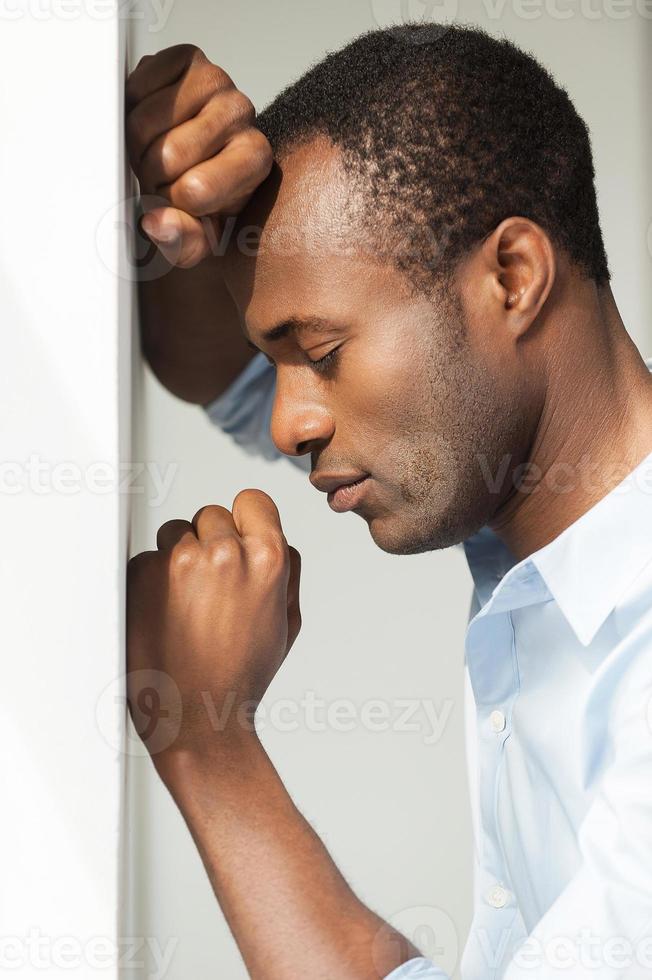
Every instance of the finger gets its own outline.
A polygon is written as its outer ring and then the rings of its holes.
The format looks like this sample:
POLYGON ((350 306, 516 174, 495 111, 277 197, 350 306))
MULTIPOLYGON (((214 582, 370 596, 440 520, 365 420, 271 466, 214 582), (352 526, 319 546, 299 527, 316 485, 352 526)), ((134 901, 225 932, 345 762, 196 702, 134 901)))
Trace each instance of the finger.
POLYGON ((206 56, 195 44, 177 44, 161 50, 154 55, 145 55, 130 74, 125 84, 125 107, 128 111, 146 97, 157 90, 176 82, 193 62, 207 61, 206 56))
POLYGON ((124 93, 125 99, 125 111, 128 112, 140 102, 155 91, 178 80, 186 70, 193 56, 193 45, 173 45, 152 55, 144 55, 126 80, 124 93))
POLYGON ((173 206, 196 216, 218 212, 226 214, 241 206, 270 173, 273 163, 273 157, 271 147, 264 135, 258 130, 252 127, 235 136, 219 154, 193 167, 171 184, 158 187, 157 192, 167 197, 173 206))
POLYGON ((287 546, 281 523, 280 514, 273 500, 264 491, 257 489, 244 489, 238 493, 234 500, 232 508, 233 519, 238 532, 243 539, 249 538, 281 540, 287 546))
POLYGON ((220 219, 216 216, 205 216, 197 218, 175 208, 167 207, 159 207, 151 210, 140 220, 140 226, 156 245, 170 265, 186 268, 195 265, 210 254, 217 254, 221 231, 220 219))
POLYGON ((199 510, 193 518, 192 524, 200 541, 206 541, 227 536, 237 536, 237 530, 231 512, 226 508, 219 505, 207 505, 199 510))
POLYGON ((127 564, 127 579, 132 581, 137 579, 144 574, 149 574, 157 564, 159 560, 158 552, 150 550, 133 555, 129 560, 127 564))
POLYGON ((195 532, 191 523, 185 520, 176 519, 166 522, 158 529, 156 542, 158 550, 163 550, 172 549, 185 535, 189 534, 196 540, 195 532))
POLYGON ((289 545, 290 567, 290 572, 287 591, 288 638, 286 653, 290 650, 300 631, 301 627, 300 596, 301 554, 293 547, 289 545))
POLYGON ((143 158, 155 141, 169 132, 184 125, 206 109, 214 98, 219 98, 222 114, 228 124, 232 116, 252 121, 256 113, 250 100, 235 88, 228 75, 217 66, 207 62, 200 70, 186 72, 175 82, 149 94, 134 106, 127 114, 125 120, 125 131, 130 163, 137 174, 143 158))
MULTIPOLYGON (((149 140, 141 158, 134 168, 138 177, 149 187, 155 188, 162 184, 169 184, 196 165, 214 156, 240 131, 251 126, 255 115, 254 107, 247 97, 236 90, 228 90, 212 95, 196 106, 182 119, 177 117, 170 126, 165 119, 167 114, 162 108, 154 112, 150 125, 144 124, 138 138, 149 140)), ((139 106, 132 115, 138 114, 139 106)), ((152 99, 160 97, 157 93, 152 99)))
POLYGON ((146 551, 133 556, 127 564, 126 581, 126 604, 127 650, 128 657, 133 660, 136 650, 132 642, 137 640, 140 625, 146 620, 153 590, 153 584, 157 582, 157 577, 160 573, 161 556, 158 551, 146 551))

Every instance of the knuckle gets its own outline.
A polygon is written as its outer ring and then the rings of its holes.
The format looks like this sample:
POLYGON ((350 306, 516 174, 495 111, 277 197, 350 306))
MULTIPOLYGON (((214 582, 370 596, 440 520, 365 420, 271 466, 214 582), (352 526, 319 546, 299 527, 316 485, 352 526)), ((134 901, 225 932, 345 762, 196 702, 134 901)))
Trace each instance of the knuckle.
POLYGON ((233 82, 227 72, 217 64, 208 62, 206 69, 208 73, 211 88, 215 91, 222 91, 233 86, 233 82))
POLYGON ((259 574, 263 574, 269 578, 274 578, 282 577, 286 571, 288 560, 287 552, 284 540, 281 535, 271 535, 262 540, 258 541, 252 550, 251 559, 254 566, 259 574))
POLYGON ((163 140, 160 145, 159 152, 160 165, 163 176, 167 179, 181 164, 181 155, 176 141, 172 135, 168 134, 163 140))
POLYGON ((171 519, 166 521, 159 527, 157 536, 159 537, 165 532, 169 530, 175 523, 175 519, 171 519))
POLYGON ((246 94, 237 89, 231 94, 231 102, 234 116, 237 120, 242 121, 252 122, 256 114, 255 108, 252 102, 246 94))
POLYGON ((273 162, 273 153, 271 145, 263 133, 256 128, 252 127, 248 135, 250 158, 254 167, 257 172, 269 172, 273 162))
POLYGON ((210 517, 214 518, 218 516, 222 513, 223 509, 220 505, 214 504, 207 504, 199 508, 192 518, 192 522, 195 526, 202 518, 210 517))
POLYGON ((225 537, 223 538, 209 542, 206 549, 208 558, 212 566, 220 568, 230 567, 241 562, 242 554, 240 545, 235 537, 225 537))
POLYGON ((169 560, 171 569, 175 571, 181 571, 193 564, 195 556, 195 550, 192 546, 185 542, 180 542, 175 544, 171 551, 169 560))
POLYGON ((199 61, 205 58, 204 52, 195 43, 183 42, 164 50, 172 52, 177 52, 186 55, 190 61, 199 61))
POLYGON ((210 199, 210 191, 207 180, 199 173, 190 171, 184 174, 179 180, 175 189, 186 210, 193 211, 201 211, 210 199))

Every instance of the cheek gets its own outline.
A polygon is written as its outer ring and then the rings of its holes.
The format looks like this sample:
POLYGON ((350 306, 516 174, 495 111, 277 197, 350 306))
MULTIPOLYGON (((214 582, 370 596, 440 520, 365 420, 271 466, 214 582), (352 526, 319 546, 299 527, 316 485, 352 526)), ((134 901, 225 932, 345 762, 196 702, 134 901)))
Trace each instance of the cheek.
POLYGON ((380 462, 383 454, 393 455, 398 447, 411 441, 423 431, 423 421, 426 414, 429 386, 422 361, 411 349, 406 352, 385 345, 380 349, 376 348, 355 363, 353 357, 340 374, 342 399, 338 418, 355 437, 362 442, 360 449, 374 454, 380 462))

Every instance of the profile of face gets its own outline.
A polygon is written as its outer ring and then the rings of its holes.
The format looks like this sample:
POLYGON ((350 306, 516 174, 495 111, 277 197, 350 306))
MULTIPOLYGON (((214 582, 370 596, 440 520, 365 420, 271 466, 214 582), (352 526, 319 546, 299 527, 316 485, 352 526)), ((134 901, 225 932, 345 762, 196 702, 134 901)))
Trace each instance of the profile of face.
POLYGON ((476 280, 473 263, 451 292, 436 299, 417 292, 401 269, 377 252, 356 218, 355 198, 336 149, 319 139, 292 151, 256 193, 238 221, 225 257, 225 280, 239 310, 247 338, 276 365, 276 389, 270 436, 282 454, 311 456, 311 483, 327 492, 337 484, 360 480, 357 486, 328 496, 334 510, 351 509, 367 522, 375 544, 389 553, 406 554, 442 548, 461 541, 488 522, 510 491, 508 475, 527 455, 534 422, 527 380, 514 338, 497 339, 493 312, 496 286, 476 280))

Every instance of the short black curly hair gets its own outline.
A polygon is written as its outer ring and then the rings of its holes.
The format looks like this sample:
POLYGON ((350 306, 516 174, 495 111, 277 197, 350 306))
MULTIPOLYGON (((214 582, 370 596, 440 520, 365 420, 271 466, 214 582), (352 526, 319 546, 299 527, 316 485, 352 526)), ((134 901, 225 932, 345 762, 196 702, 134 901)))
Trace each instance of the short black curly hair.
POLYGON ((475 26, 410 23, 364 33, 340 50, 330 53, 282 92, 258 116, 256 125, 266 134, 278 159, 319 135, 327 136, 340 150, 345 171, 363 181, 370 227, 384 214, 393 232, 392 256, 420 287, 451 271, 459 259, 509 215, 525 216, 540 224, 583 274, 601 286, 611 279, 600 227, 589 133, 566 92, 534 58, 505 39, 496 39, 475 26), (396 246, 396 231, 404 242, 407 229, 411 241, 408 250, 396 246))

